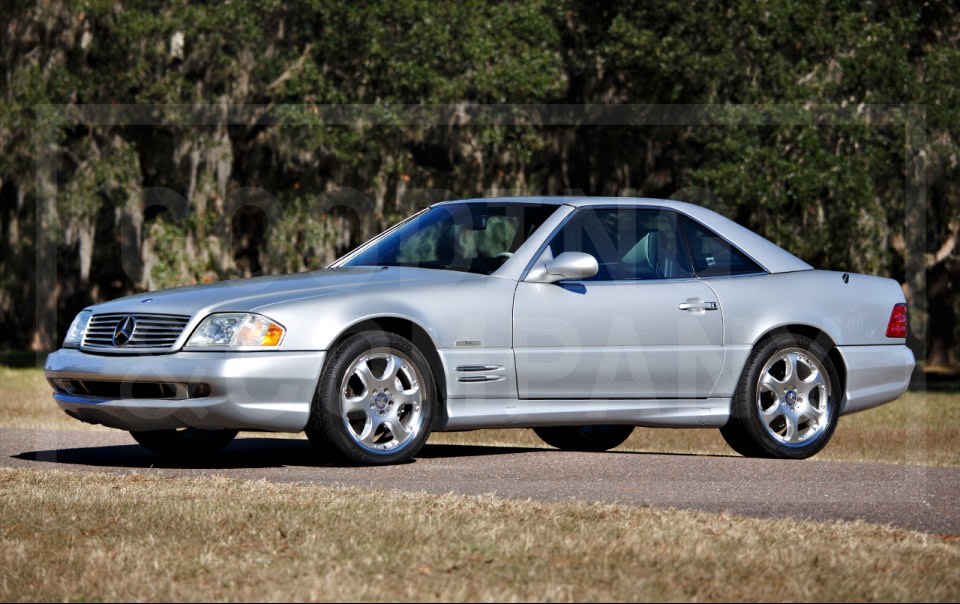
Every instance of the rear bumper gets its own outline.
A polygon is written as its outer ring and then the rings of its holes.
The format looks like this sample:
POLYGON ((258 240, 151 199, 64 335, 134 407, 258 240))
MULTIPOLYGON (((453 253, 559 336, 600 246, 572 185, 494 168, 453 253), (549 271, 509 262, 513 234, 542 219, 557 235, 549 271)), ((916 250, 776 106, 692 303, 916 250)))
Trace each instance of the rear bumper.
POLYGON ((910 349, 903 345, 879 345, 875 346, 839 346, 838 350, 843 358, 847 374, 844 400, 840 412, 846 414, 868 409, 897 399, 906 391, 915 365, 914 355, 910 349))
POLYGON ((167 355, 143 356, 109 356, 93 355, 70 349, 62 349, 48 356, 45 367, 47 380, 83 380, 117 382, 123 386, 121 395, 77 395, 55 388, 54 397, 65 412, 82 421, 135 431, 190 427, 205 429, 246 429, 298 432, 305 428, 324 357, 324 351, 249 353, 184 352, 167 355), (178 398, 131 398, 133 390, 127 385, 151 383, 186 384, 192 392, 195 385, 206 384, 210 392, 204 396, 186 396, 187 389, 178 390, 178 398))

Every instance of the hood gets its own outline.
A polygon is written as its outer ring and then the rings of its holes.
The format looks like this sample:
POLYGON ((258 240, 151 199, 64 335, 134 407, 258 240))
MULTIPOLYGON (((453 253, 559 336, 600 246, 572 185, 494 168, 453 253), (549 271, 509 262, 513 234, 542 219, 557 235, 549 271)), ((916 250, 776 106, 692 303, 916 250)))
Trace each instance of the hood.
POLYGON ((485 279, 483 275, 451 271, 402 267, 344 267, 301 273, 225 281, 138 294, 91 306, 94 313, 150 313, 188 315, 209 314, 215 312, 242 312, 253 311, 272 304, 311 297, 330 295, 381 287, 387 284, 394 287, 454 284, 468 280, 485 279))

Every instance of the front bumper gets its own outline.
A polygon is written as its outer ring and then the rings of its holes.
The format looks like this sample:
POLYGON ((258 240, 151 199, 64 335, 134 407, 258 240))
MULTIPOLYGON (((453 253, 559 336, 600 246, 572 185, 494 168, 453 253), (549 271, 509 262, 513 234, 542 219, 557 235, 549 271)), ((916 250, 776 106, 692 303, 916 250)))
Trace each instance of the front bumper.
POLYGON ((904 345, 878 345, 874 346, 837 346, 843 359, 847 374, 845 394, 841 413, 846 414, 871 408, 897 399, 907 390, 915 364, 915 359, 911 350, 904 345))
POLYGON ((298 432, 305 429, 324 358, 324 351, 288 352, 181 352, 165 355, 141 356, 112 356, 88 354, 72 349, 62 349, 48 356, 44 370, 46 378, 59 385, 65 380, 78 380, 121 385, 120 392, 113 394, 79 394, 55 388, 54 397, 65 412, 80 420, 126 430, 138 431, 188 427, 204 429, 236 429, 298 432), (144 398, 142 392, 150 392, 150 388, 134 388, 159 383, 186 386, 177 390, 178 398, 144 398))

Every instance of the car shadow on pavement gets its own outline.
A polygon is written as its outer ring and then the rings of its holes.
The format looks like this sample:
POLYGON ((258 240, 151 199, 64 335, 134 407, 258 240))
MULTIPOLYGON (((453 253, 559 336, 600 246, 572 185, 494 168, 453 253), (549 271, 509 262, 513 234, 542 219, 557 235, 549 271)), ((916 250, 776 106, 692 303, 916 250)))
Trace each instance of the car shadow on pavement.
MULTIPOLYGON (((321 453, 305 440, 262 437, 239 438, 219 452, 198 457, 165 457, 154 454, 137 444, 96 446, 28 451, 11 456, 19 460, 110 468, 226 469, 261 468, 275 468, 287 466, 338 467, 342 465, 324 458, 321 453)), ((500 446, 445 444, 426 444, 418 455, 418 459, 436 459, 498 455, 512 455, 529 452, 544 452, 541 448, 500 446)))
POLYGON ((490 445, 438 444, 427 443, 419 453, 416 458, 427 459, 438 459, 464 457, 471 457, 495 455, 511 455, 523 453, 529 453, 544 452, 542 448, 518 446, 490 445))

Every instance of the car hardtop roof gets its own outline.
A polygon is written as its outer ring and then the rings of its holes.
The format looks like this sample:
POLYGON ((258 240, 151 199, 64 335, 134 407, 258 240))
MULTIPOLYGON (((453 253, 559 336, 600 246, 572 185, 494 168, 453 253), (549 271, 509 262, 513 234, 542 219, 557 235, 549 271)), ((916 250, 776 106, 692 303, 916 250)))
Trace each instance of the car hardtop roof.
POLYGON ((510 196, 504 197, 475 198, 445 201, 434 204, 438 206, 461 203, 491 203, 504 204, 515 203, 519 204, 566 205, 577 207, 613 205, 625 205, 642 206, 665 207, 677 209, 695 207, 702 207, 685 202, 655 198, 596 196, 510 196))
POLYGON ((459 203, 480 202, 504 204, 517 203, 552 205, 556 206, 567 205, 577 208, 602 206, 656 207, 676 210, 703 224, 740 249, 770 273, 775 273, 811 270, 813 267, 779 246, 724 216, 705 207, 686 202, 653 198, 575 196, 519 196, 517 197, 498 197, 452 200, 438 203, 433 206, 440 206, 459 203))

